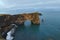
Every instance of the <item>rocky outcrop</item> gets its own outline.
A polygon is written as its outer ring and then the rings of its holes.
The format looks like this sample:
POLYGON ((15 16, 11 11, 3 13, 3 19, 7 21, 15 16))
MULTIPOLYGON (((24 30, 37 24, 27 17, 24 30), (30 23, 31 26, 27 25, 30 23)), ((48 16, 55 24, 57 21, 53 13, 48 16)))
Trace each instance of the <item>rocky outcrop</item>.
POLYGON ((22 14, 10 15, 8 14, 0 15, 0 31, 2 35, 5 31, 7 33, 9 29, 10 31, 11 27, 8 25, 15 24, 20 24, 21 25, 22 23, 23 25, 26 20, 30 20, 32 23, 33 24, 40 24, 39 15, 41 15, 41 13, 35 12, 33 13, 26 13, 22 14))

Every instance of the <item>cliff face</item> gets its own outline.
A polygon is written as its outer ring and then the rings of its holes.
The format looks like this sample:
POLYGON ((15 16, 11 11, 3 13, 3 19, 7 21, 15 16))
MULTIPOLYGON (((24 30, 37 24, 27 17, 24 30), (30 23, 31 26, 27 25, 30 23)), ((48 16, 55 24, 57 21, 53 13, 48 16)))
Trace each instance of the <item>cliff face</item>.
POLYGON ((16 23, 20 24, 24 24, 25 19, 26 20, 30 20, 33 24, 40 24, 39 15, 38 13, 32 13, 30 14, 24 14, 12 15, 4 15, 0 16, 0 26, 7 25, 5 24, 9 25, 14 23, 18 24, 16 23))
POLYGON ((40 24, 39 15, 36 13, 32 13, 34 14, 20 14, 15 16, 17 16, 15 22, 15 23, 24 24, 24 23, 26 20, 30 20, 33 24, 40 24))
POLYGON ((8 25, 13 24, 20 24, 21 25, 22 23, 23 25, 26 20, 30 20, 33 24, 40 24, 39 15, 41 14, 37 13, 29 13, 27 14, 23 14, 11 15, 0 15, 0 30, 1 34, 5 32, 7 33, 9 29, 10 29, 12 28, 8 25))

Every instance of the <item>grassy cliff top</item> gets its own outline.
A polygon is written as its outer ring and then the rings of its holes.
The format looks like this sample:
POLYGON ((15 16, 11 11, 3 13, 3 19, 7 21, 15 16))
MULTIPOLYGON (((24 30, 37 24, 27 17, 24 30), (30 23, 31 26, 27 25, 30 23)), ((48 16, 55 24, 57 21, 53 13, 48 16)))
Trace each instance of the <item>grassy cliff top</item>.
MULTIPOLYGON (((32 12, 30 13, 23 13, 13 14, 16 15, 27 14, 36 14, 43 15, 41 13, 37 12, 32 12)), ((9 15, 11 14, 0 14, 0 16, 9 15)))
POLYGON ((0 14, 0 16, 9 15, 11 14, 0 14))

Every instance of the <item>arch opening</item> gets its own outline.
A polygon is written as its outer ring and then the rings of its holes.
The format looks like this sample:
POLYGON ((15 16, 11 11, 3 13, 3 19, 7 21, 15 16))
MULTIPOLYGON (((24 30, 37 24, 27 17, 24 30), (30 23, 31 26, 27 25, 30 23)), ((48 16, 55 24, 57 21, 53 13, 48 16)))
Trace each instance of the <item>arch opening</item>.
POLYGON ((25 26, 30 26, 31 25, 31 21, 30 20, 26 20, 24 23, 25 26))

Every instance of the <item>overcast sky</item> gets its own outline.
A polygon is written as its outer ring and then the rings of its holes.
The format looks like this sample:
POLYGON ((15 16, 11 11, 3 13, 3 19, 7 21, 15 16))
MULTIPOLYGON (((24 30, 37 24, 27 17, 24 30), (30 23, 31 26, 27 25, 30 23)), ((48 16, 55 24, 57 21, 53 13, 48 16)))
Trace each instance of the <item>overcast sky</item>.
POLYGON ((9 10, 23 9, 36 8, 38 8, 49 9, 53 8, 51 9, 60 9, 60 0, 0 0, 0 10, 8 9, 9 10))

